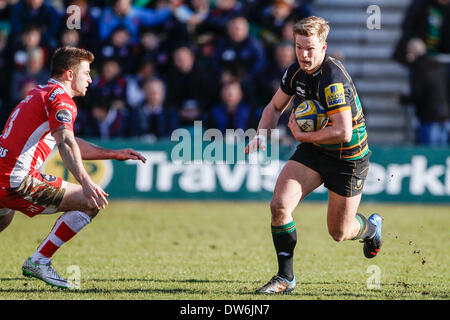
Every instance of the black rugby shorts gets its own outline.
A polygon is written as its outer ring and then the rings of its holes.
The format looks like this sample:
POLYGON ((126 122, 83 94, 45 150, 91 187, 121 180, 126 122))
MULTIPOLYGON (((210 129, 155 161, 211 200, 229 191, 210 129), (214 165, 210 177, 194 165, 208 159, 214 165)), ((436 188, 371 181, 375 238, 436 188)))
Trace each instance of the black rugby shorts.
POLYGON ((342 160, 334 158, 322 152, 321 148, 310 143, 301 143, 289 160, 297 161, 319 173, 323 181, 326 188, 344 197, 352 197, 361 193, 363 189, 364 183, 368 173, 369 165, 369 158, 371 153, 360 159, 354 160, 342 160))

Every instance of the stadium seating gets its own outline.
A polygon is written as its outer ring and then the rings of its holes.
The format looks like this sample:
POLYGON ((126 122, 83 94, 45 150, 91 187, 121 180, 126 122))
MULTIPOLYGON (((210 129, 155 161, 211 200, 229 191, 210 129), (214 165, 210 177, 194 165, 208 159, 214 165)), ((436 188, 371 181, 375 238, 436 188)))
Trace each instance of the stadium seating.
POLYGON ((367 121, 369 135, 371 143, 384 144, 388 141, 392 144, 412 143, 414 139, 413 122, 411 110, 400 105, 397 98, 401 94, 407 94, 409 89, 407 69, 391 59, 394 47, 401 34, 401 26, 405 12, 411 0, 380 0, 376 2, 368 0, 315 0, 316 14, 325 18, 331 23, 332 27, 328 40, 328 52, 344 56, 346 67, 354 81, 364 107, 367 121), (369 6, 375 4, 381 8, 381 29, 368 29, 366 23, 371 14, 366 11, 369 6))

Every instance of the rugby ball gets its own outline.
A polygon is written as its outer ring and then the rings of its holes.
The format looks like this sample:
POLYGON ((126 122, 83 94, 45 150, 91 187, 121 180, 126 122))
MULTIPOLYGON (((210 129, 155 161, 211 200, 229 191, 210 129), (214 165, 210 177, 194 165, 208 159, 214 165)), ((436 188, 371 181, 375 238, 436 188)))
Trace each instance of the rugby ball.
POLYGON ((294 113, 296 121, 302 131, 306 132, 310 132, 319 130, 325 127, 328 121, 328 118, 325 110, 318 101, 314 100, 306 100, 297 106, 294 113))

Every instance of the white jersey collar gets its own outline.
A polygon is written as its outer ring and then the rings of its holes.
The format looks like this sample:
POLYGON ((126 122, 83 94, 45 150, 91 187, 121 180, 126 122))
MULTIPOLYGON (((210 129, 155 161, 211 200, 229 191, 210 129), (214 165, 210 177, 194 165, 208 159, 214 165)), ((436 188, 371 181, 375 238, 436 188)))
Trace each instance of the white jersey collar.
POLYGON ((53 78, 50 78, 48 81, 48 83, 52 83, 60 85, 69 96, 70 96, 70 95, 66 88, 64 84, 58 81, 53 78))

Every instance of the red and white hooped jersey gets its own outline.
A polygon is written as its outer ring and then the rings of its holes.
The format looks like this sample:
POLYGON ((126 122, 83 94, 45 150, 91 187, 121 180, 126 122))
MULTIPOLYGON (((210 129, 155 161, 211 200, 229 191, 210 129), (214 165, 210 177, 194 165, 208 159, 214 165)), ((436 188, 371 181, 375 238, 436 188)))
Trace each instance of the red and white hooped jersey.
POLYGON ((69 95, 62 84, 54 79, 50 79, 47 84, 37 86, 30 91, 25 99, 20 102, 10 115, 8 120, 0 137, 0 186, 5 187, 18 187, 23 180, 28 174, 41 166, 49 155, 56 143, 54 138, 51 133, 63 126, 73 131, 73 126, 77 113, 77 108, 75 103, 69 95))

